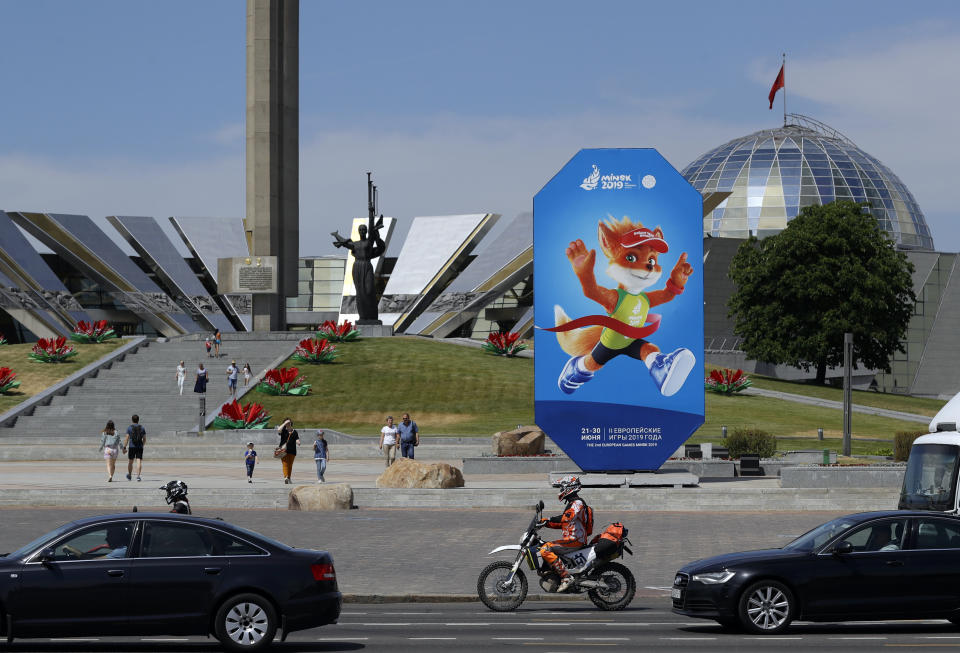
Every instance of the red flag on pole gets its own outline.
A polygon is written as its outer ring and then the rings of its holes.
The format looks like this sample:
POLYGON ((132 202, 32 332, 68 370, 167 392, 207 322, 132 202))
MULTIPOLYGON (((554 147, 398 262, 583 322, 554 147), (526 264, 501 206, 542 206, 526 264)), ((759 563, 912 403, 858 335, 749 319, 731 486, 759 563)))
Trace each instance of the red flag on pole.
POLYGON ((780 89, 785 87, 785 75, 784 71, 785 63, 781 68, 775 81, 772 86, 768 96, 769 102, 769 108, 772 110, 774 99, 777 91, 780 89))

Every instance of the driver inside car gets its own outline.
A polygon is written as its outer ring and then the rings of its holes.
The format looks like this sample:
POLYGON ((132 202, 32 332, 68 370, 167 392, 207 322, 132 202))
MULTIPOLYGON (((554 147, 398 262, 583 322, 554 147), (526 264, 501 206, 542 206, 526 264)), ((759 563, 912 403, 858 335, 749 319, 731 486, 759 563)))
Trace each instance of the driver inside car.
POLYGON ((587 545, 586 512, 587 508, 585 502, 577 495, 582 486, 578 477, 566 476, 558 481, 559 489, 558 500, 567 502, 563 514, 541 521, 539 525, 561 530, 561 538, 544 544, 539 551, 540 555, 559 574, 561 581, 556 591, 562 592, 569 588, 574 580, 558 557, 587 545))
POLYGON ((107 529, 106 534, 106 542, 108 547, 113 549, 103 557, 108 558, 125 558, 127 554, 127 546, 129 542, 129 535, 125 526, 112 526, 107 529))

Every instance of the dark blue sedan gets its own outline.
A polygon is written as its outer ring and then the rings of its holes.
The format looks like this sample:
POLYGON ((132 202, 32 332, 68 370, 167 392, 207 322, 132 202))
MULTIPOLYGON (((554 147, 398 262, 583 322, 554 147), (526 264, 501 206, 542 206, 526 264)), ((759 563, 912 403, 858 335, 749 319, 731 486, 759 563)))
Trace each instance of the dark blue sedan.
POLYGON ((806 533, 780 549, 760 550, 716 556, 691 563, 678 570, 672 588, 673 613, 712 619, 725 626, 742 627, 754 633, 773 634, 784 631, 793 620, 832 621, 890 619, 941 618, 960 624, 960 518, 949 514, 916 511, 891 511, 855 514, 832 520, 806 533))
POLYGON ((290 632, 337 622, 342 601, 331 556, 327 552, 296 549, 259 534, 219 520, 165 513, 128 513, 86 518, 69 523, 0 558, 0 632, 10 641, 15 638, 102 635, 214 635, 230 650, 253 651, 269 646, 279 629, 282 639, 290 632))

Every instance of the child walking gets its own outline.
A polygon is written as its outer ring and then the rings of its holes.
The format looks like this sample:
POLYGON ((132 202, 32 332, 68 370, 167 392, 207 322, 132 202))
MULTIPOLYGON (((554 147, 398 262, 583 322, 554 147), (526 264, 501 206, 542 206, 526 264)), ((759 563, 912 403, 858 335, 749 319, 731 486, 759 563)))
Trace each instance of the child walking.
POLYGON ((257 452, 255 451, 253 442, 248 442, 245 454, 245 461, 248 483, 252 483, 252 477, 257 457, 257 452))
POLYGON ((248 386, 250 381, 252 377, 252 372, 249 363, 245 363, 243 367, 242 373, 244 378, 244 387, 248 386))

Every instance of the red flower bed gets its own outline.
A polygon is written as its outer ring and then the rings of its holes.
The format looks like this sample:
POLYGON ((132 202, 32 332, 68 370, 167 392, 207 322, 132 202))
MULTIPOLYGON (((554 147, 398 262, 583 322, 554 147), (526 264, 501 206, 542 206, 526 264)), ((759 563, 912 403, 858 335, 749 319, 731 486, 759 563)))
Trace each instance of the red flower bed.
POLYGON ((267 371, 263 380, 257 387, 258 391, 276 395, 304 395, 308 394, 311 388, 311 384, 306 384, 303 376, 299 374, 299 369, 295 367, 288 368, 275 368, 267 371))
POLYGON ((20 382, 16 380, 16 374, 10 367, 0 367, 0 394, 5 394, 9 391, 19 386, 20 382))
POLYGON ((88 322, 81 320, 76 325, 71 335, 71 339, 78 342, 87 343, 99 343, 118 336, 108 324, 106 320, 102 320, 94 322, 88 322))
POLYGON ((511 357, 528 347, 520 338, 520 334, 516 332, 497 332, 488 334, 487 340, 482 345, 483 349, 493 354, 511 357))
POLYGON ((339 325, 333 321, 327 320, 317 328, 317 337, 323 339, 333 342, 347 342, 355 340, 359 337, 360 333, 351 322, 345 321, 339 325))
POLYGON ((308 338, 300 341, 293 356, 295 360, 308 363, 327 363, 331 362, 339 355, 335 346, 331 345, 327 339, 316 340, 308 338))
POLYGON ((215 429, 264 429, 267 425, 271 416, 264 409, 262 405, 255 403, 251 403, 241 406, 236 399, 223 406, 218 416, 212 424, 215 429))
POLYGON ((734 371, 730 369, 725 369, 721 372, 720 370, 712 370, 705 380, 705 389, 722 394, 731 394, 742 391, 752 385, 752 381, 743 373, 742 369, 738 369, 734 371))
POLYGON ((32 349, 29 357, 42 362, 63 362, 77 354, 73 346, 67 344, 67 339, 63 335, 54 339, 39 338, 37 342, 32 349))

